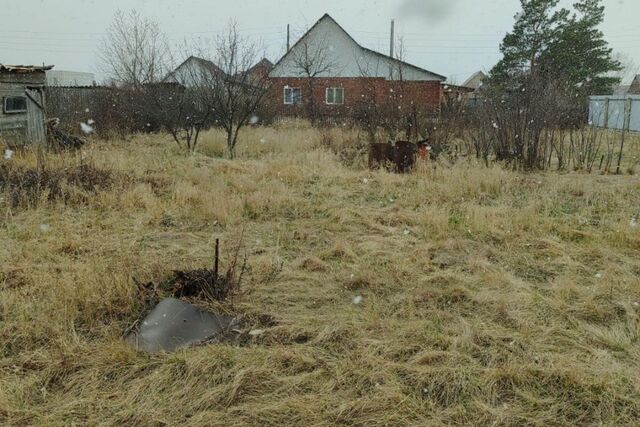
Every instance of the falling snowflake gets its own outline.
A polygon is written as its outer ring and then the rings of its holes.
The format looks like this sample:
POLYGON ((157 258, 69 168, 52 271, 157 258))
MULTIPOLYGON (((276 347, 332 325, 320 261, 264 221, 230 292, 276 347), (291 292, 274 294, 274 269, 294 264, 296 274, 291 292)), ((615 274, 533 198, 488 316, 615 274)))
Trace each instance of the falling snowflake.
POLYGON ((80 123, 80 127, 83 133, 87 134, 87 135, 92 133, 94 131, 93 127, 89 124, 82 122, 80 123))
POLYGON ((493 123, 492 121, 492 126, 496 129, 500 128, 499 127, 498 124, 494 121, 493 123))
POLYGON ((353 297, 353 304, 358 305, 362 303, 363 299, 364 298, 360 295, 353 297))
POLYGON ((85 111, 87 113, 91 112, 90 111, 89 108, 86 108, 85 111))
POLYGON ((259 119, 257 115, 250 116, 249 123, 253 125, 254 124, 258 123, 259 119))
POLYGON ((10 160, 12 157, 14 153, 14 151, 9 149, 6 149, 4 153, 4 159, 6 160, 10 160))

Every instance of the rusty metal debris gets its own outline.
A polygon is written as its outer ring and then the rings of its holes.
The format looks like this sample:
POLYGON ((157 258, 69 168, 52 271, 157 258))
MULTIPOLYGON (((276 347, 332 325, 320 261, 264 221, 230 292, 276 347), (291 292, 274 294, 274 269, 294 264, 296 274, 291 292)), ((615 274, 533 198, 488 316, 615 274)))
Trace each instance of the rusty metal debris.
POLYGON ((205 311, 189 303, 173 298, 165 298, 142 320, 138 330, 130 333, 125 337, 125 341, 137 349, 153 353, 174 351, 178 349, 211 341, 224 334, 234 327, 234 318, 205 311))

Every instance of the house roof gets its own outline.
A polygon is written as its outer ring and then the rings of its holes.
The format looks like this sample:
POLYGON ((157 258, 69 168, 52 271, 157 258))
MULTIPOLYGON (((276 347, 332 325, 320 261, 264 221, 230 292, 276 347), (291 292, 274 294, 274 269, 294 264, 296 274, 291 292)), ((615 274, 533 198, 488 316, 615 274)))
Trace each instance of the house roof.
POLYGON ((247 72, 251 73, 256 70, 262 68, 269 70, 273 68, 274 64, 266 58, 262 58, 261 60, 251 67, 247 72))
POLYGON ((628 94, 640 94, 640 74, 636 75, 628 89, 628 94))
POLYGON ((198 57, 191 55, 186 59, 174 70, 168 73, 162 81, 163 82, 167 82, 172 78, 174 78, 177 71, 189 62, 193 62, 199 65, 208 70, 213 74, 224 73, 216 64, 211 61, 198 57))
POLYGON ((618 86, 614 88, 613 95, 625 95, 628 93, 630 86, 631 85, 618 85, 618 86))
POLYGON ((51 69, 55 66, 51 65, 36 66, 20 65, 14 65, 0 64, 0 72, 19 73, 24 73, 43 72, 51 69))
POLYGON ((280 59, 273 65, 273 68, 277 67, 292 50, 320 24, 323 20, 329 20, 333 23, 348 36, 355 45, 362 50, 383 58, 413 69, 431 74, 445 82, 446 77, 444 76, 414 65, 401 60, 365 47, 359 44, 336 20, 327 13, 325 13, 318 21, 306 31, 280 59))
POLYGON ((486 79, 487 75, 482 71, 478 71, 474 73, 463 83, 462 82, 462 86, 468 87, 473 89, 477 89, 481 86, 484 79, 486 79))

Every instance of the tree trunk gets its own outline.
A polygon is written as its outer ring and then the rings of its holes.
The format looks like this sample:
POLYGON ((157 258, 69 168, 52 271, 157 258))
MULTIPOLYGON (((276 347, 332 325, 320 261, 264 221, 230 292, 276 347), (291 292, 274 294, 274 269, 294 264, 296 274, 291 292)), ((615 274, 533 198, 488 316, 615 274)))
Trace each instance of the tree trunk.
POLYGON ((229 129, 228 131, 227 129, 227 145, 229 153, 229 158, 234 160, 235 156, 235 150, 236 136, 234 136, 234 133, 233 129, 229 129))

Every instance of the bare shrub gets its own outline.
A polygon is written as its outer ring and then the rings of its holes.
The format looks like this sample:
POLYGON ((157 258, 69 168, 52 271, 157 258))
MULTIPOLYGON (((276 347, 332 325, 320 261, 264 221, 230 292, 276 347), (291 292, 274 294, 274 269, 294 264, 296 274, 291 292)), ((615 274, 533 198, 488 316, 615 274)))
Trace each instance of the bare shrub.
POLYGON ((171 275, 157 284, 153 282, 143 283, 136 282, 143 301, 148 305, 154 304, 167 294, 177 298, 198 298, 213 302, 224 302, 232 299, 240 294, 243 276, 246 270, 246 254, 241 258, 240 253, 242 249, 242 233, 231 255, 230 262, 224 274, 219 274, 219 240, 216 239, 214 262, 211 268, 205 268, 189 270, 174 270, 171 275))
POLYGON ((66 203, 70 200, 69 188, 74 187, 91 194, 95 194, 102 189, 109 189, 114 185, 115 177, 112 171, 97 167, 89 163, 84 163, 59 169, 50 168, 43 165, 36 167, 19 166, 3 163, 0 167, 0 192, 4 193, 7 203, 13 207, 34 208, 43 200, 50 201, 60 200, 66 203))
POLYGON ((575 123, 576 114, 573 100, 566 94, 561 82, 550 81, 531 75, 506 90, 485 89, 483 104, 473 109, 469 135, 474 145, 476 155, 488 162, 490 150, 495 160, 504 162, 514 168, 528 170, 549 168, 554 154, 564 168, 564 146, 558 143, 562 130, 567 129, 575 123))

